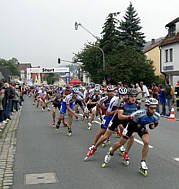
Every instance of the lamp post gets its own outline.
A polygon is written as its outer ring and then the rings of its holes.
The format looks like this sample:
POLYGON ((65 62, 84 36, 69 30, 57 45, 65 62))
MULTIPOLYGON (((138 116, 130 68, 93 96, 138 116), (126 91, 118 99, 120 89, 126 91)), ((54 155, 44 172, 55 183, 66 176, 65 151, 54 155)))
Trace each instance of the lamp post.
MULTIPOLYGON (((85 27, 80 23, 75 22, 75 30, 78 30, 79 25, 81 27, 95 38, 98 40, 99 38, 92 33, 85 27)), ((105 71, 105 58, 103 49, 99 47, 94 45, 93 47, 95 47, 99 49, 102 53, 103 59, 103 71, 105 71)))

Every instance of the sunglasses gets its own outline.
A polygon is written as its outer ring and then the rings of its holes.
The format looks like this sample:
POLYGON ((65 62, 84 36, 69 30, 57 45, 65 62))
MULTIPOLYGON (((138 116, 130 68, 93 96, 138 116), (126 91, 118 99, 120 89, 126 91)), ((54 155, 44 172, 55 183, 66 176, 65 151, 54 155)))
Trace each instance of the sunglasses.
POLYGON ((155 109, 156 111, 156 107, 149 107, 149 109, 154 110, 155 109))
POLYGON ((138 96, 129 96, 132 98, 136 98, 138 96))

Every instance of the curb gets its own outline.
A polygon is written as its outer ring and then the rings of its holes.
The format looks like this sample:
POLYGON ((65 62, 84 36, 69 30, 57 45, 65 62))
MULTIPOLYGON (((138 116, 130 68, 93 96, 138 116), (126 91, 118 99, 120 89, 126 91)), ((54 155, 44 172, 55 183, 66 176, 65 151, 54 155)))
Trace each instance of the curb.
POLYGON ((19 124, 20 114, 21 116, 21 109, 20 111, 16 113, 5 127, 2 134, 2 138, 0 140, 0 188, 3 189, 10 189, 11 185, 13 185, 14 167, 15 156, 16 148, 16 143, 15 132, 19 124))
MULTIPOLYGON (((161 115, 159 116, 167 119, 171 116, 165 116, 161 115)), ((176 119, 176 121, 179 121, 179 119, 176 119)))

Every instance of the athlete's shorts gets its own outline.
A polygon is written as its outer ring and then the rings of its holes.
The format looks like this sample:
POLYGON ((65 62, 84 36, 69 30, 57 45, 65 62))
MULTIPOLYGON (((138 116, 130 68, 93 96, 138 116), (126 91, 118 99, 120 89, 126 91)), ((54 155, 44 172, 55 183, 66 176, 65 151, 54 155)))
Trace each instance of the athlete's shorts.
MULTIPOLYGON (((67 109, 66 103, 64 102, 61 103, 60 114, 65 114, 67 109)), ((72 102, 71 104, 69 104, 70 107, 73 111, 74 109, 73 103, 72 102)))
POLYGON ((117 127, 121 124, 122 124, 124 128, 126 127, 129 121, 130 120, 119 120, 118 115, 117 113, 112 121, 112 123, 109 127, 109 130, 114 131, 115 131, 117 127))
POLYGON ((61 102, 58 102, 54 101, 52 106, 59 109, 60 111, 61 106, 61 102))
POLYGON ((142 138, 143 135, 148 134, 148 131, 145 126, 138 126, 137 123, 136 123, 133 121, 129 121, 127 126, 126 127, 123 131, 122 135, 125 139, 129 139, 134 132, 137 132, 140 137, 142 138))
POLYGON ((89 111, 93 109, 95 106, 96 108, 96 104, 87 104, 87 107, 89 111))
POLYGON ((82 101, 78 100, 76 100, 75 103, 75 105, 79 104, 82 108, 83 104, 82 101))
POLYGON ((105 130, 108 128, 110 122, 113 117, 113 115, 109 115, 111 116, 105 116, 103 121, 101 125, 101 128, 105 130))

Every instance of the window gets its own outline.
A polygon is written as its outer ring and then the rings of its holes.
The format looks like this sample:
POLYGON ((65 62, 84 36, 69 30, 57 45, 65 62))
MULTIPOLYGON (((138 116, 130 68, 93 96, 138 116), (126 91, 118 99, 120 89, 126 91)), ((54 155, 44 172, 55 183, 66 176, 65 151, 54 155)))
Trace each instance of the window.
POLYGON ((175 24, 171 26, 170 26, 168 30, 168 35, 169 39, 170 37, 174 37, 176 34, 175 35, 176 31, 176 27, 175 24))
POLYGON ((165 62, 168 62, 168 50, 169 49, 165 50, 165 62))
POLYGON ((171 49, 169 50, 170 58, 170 62, 173 62, 173 49, 171 49))

